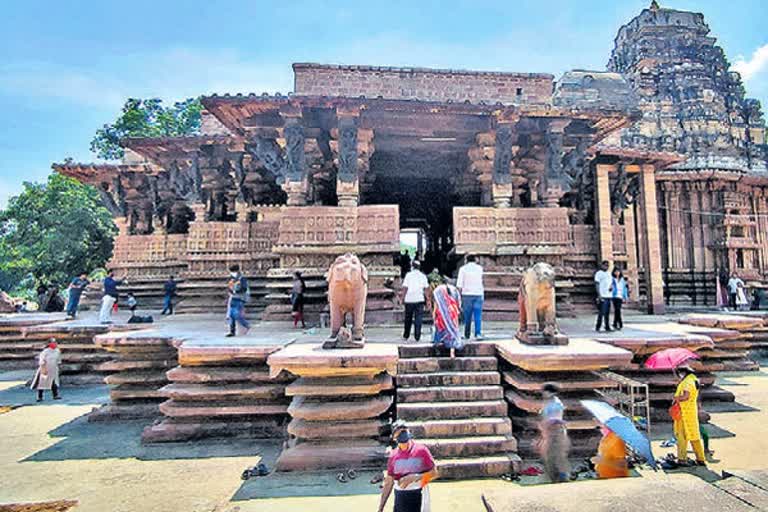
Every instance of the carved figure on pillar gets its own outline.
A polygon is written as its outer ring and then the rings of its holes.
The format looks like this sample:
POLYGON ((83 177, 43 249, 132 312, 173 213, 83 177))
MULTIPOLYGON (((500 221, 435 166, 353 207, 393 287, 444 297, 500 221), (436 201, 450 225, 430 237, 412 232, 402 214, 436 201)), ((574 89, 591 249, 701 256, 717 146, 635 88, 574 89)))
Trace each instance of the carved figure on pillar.
POLYGON ((513 193, 512 178, 510 170, 513 154, 512 146, 513 134, 512 126, 508 123, 504 123, 497 126, 495 138, 495 146, 491 189, 491 193, 494 207, 509 207, 513 193))
POLYGON ((617 215, 629 206, 635 203, 639 195, 640 189, 639 179, 637 175, 631 176, 627 173, 624 165, 620 165, 617 173, 615 182, 611 192, 611 205, 613 213, 617 215))
POLYGON ((519 314, 519 329, 516 337, 523 343, 538 345, 564 345, 568 344, 568 338, 560 333, 556 322, 555 303, 555 272, 553 267, 547 263, 539 262, 524 272, 520 283, 518 296, 519 314))
POLYGON ((327 278, 329 285, 328 291, 331 327, 331 340, 323 344, 323 348, 361 348, 364 344, 364 329, 365 311, 368 288, 368 273, 366 268, 355 254, 347 253, 338 257, 330 267, 327 278), (348 332, 341 329, 346 327, 346 314, 351 314, 353 318, 353 327, 350 337, 348 332))

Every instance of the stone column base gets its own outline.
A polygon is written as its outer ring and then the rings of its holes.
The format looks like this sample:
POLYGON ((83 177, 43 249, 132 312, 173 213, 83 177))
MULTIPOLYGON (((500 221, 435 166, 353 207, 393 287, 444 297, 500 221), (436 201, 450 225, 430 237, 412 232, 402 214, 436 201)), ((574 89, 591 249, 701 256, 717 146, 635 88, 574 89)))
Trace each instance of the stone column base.
POLYGON ((337 192, 338 206, 345 207, 355 207, 359 205, 360 194, 359 193, 359 180, 347 181, 337 180, 337 192))
POLYGON ((303 179, 302 181, 287 181, 283 183, 282 188, 287 193, 287 206, 305 206, 307 203, 307 199, 306 195, 307 189, 306 183, 303 179))
POLYGON ((513 196, 513 188, 511 183, 497 184, 499 183, 493 183, 491 189, 493 205, 496 208, 509 208, 511 204, 511 200, 513 196))

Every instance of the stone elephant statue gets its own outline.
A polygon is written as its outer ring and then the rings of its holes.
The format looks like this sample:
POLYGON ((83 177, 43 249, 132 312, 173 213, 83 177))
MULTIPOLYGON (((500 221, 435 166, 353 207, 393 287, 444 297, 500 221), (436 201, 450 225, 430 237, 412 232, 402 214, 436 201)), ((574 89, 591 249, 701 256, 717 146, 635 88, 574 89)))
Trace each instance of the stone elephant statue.
POLYGON ((331 337, 336 339, 348 313, 352 315, 353 319, 352 337, 354 341, 362 341, 364 337, 364 320, 368 287, 368 273, 366 268, 355 254, 347 253, 335 259, 327 274, 328 285, 328 294, 330 311, 331 337))
POLYGON ((538 262, 524 272, 520 283, 518 299, 520 322, 518 337, 523 342, 535 344, 567 344, 567 338, 559 334, 556 320, 555 297, 555 272, 552 266, 546 263, 538 262))

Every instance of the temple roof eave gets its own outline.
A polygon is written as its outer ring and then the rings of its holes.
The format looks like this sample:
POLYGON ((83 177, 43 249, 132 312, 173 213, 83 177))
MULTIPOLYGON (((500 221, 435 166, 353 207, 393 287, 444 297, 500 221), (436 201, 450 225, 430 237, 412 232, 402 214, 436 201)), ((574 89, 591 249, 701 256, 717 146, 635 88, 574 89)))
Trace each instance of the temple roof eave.
POLYGON ((53 171, 58 173, 75 179, 83 183, 94 185, 98 185, 102 183, 109 182, 120 175, 126 173, 140 173, 150 175, 156 175, 162 171, 161 167, 149 163, 137 164, 120 164, 98 163, 54 163, 51 167, 53 171))
POLYGON ((125 138, 120 141, 121 146, 137 153, 143 157, 161 166, 177 161, 189 161, 194 159, 203 146, 218 145, 223 145, 236 152, 243 151, 243 139, 239 137, 230 135, 193 135, 189 136, 157 137, 131 137, 125 138))

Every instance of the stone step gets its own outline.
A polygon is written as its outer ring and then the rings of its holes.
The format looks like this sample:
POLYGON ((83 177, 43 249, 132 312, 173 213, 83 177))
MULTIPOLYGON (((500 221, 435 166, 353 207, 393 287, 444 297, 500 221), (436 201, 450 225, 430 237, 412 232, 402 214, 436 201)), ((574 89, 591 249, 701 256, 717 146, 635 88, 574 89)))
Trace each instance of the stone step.
POLYGON ((544 384, 550 382, 557 381, 561 392, 579 391, 588 390, 610 388, 616 388, 616 383, 600 377, 594 374, 587 372, 572 373, 567 375, 559 374, 549 375, 531 374, 522 370, 513 368, 502 372, 504 382, 519 390, 536 393, 540 393, 544 384))
POLYGON ((186 402, 170 399, 160 405, 160 411, 167 417, 210 417, 278 415, 287 414, 288 404, 277 402, 273 403, 261 402, 186 402))
POLYGON ((423 387, 401 388, 397 390, 398 403, 421 402, 471 401, 478 401, 499 400, 503 399, 503 388, 500 386, 444 386, 440 387, 423 387))
POLYGON ((451 402, 439 402, 435 403, 425 402, 398 404, 396 411, 397 417, 404 420, 453 419, 479 417, 505 417, 507 413, 507 403, 502 400, 494 400, 490 401, 481 401, 465 402, 461 401, 451 402))
POLYGON ((483 371, 496 371, 498 367, 498 362, 495 356, 493 357, 458 357, 454 358, 446 357, 434 357, 402 359, 398 362, 398 374, 411 374, 432 373, 450 371, 462 371, 466 372, 483 371))
POLYGON ((499 385, 501 379, 500 374, 496 371, 486 371, 484 372, 440 372, 420 374, 401 374, 396 376, 396 380, 398 388, 415 387, 438 386, 457 386, 480 385, 499 385))
POLYGON ((374 418, 384 413, 389 409, 393 402, 392 396, 381 395, 372 397, 335 401, 330 399, 322 400, 311 400, 300 396, 294 397, 288 409, 289 414, 294 418, 310 421, 339 421, 358 420, 374 418))
POLYGON ((207 419, 200 421, 191 421, 186 419, 168 418, 160 423, 146 427, 142 434, 142 443, 179 442, 210 438, 245 438, 268 439, 279 439, 285 437, 285 417, 264 417, 245 421, 218 421, 207 419))
POLYGON ((280 375, 274 379, 270 378, 269 370, 267 366, 257 367, 250 366, 246 367, 226 367, 204 366, 186 367, 178 366, 167 372, 168 380, 177 383, 199 383, 250 382, 263 383, 272 382, 277 383, 289 381, 293 379, 285 374, 280 375))
POLYGON ((516 473, 521 470, 522 461, 518 455, 510 454, 470 458, 450 458, 438 459, 436 462, 437 469, 441 480, 448 480, 489 477, 496 477, 508 473, 516 473))
POLYGON ((285 393, 289 396, 324 396, 328 397, 335 396, 362 395, 376 395, 383 391, 393 389, 393 380, 391 376, 383 373, 372 378, 362 376, 356 377, 322 378, 301 377, 287 386, 285 393))
POLYGON ((313 471, 327 469, 334 469, 363 468, 380 469, 386 465, 386 449, 383 445, 373 440, 342 440, 302 442, 285 448, 278 459, 275 466, 277 471, 313 471))
POLYGON ((335 438, 342 439, 367 438, 380 438, 384 434, 385 428, 390 422, 385 419, 376 418, 364 420, 331 422, 327 421, 309 421, 294 419, 290 422, 287 428, 289 434, 298 438, 305 439, 314 439, 319 440, 335 438))
POLYGON ((88 421, 116 421, 151 418, 161 416, 158 402, 137 402, 135 403, 113 404, 108 404, 94 410, 88 414, 88 421))
POLYGON ((162 390, 155 388, 145 386, 129 385, 124 384, 109 390, 110 398, 113 402, 117 402, 127 400, 163 400, 169 398, 162 390))
POLYGON ((285 384, 263 384, 259 385, 246 383, 211 385, 201 384, 171 383, 159 390, 170 398, 189 401, 240 400, 257 400, 261 399, 276 400, 285 396, 285 384))
POLYGON ((517 442, 515 438, 510 435, 507 436, 481 436, 465 437, 443 438, 429 438, 419 439, 420 442, 427 446, 434 457, 439 459, 446 458, 469 457, 504 454, 517 451, 517 442))
POLYGON ((127 371, 106 376, 103 381, 109 385, 132 384, 154 384, 160 386, 168 383, 165 372, 161 371, 127 371))
MULTIPOLYGON (((399 354, 401 359, 432 357, 446 356, 446 349, 431 343, 417 343, 415 344, 405 344, 399 346, 399 354)), ((470 356, 496 356, 495 342, 470 342, 465 344, 461 352, 461 357, 470 356)))
POLYGON ((417 421, 408 421, 407 426, 417 439, 428 438, 442 438, 476 436, 504 436, 512 434, 512 425, 510 419, 505 417, 452 419, 444 419, 417 421))

